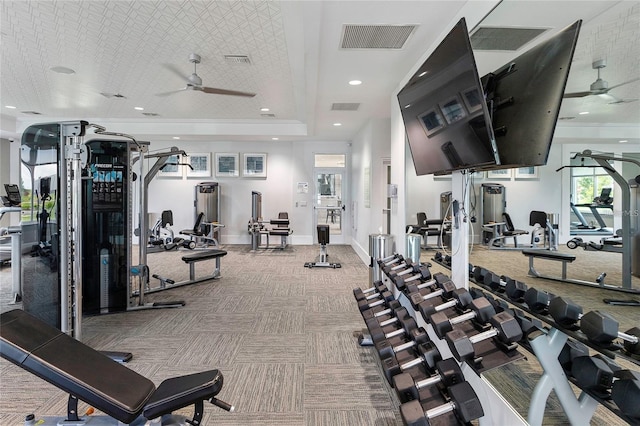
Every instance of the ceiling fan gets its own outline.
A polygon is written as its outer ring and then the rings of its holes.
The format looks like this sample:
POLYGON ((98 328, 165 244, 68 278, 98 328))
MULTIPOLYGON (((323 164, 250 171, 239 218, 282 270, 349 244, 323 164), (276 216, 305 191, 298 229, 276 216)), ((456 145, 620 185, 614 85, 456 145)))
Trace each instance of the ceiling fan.
MULTIPOLYGON (((590 90, 586 91, 567 93, 564 94, 563 98, 578 98, 593 95, 607 95, 609 91, 615 88, 640 80, 640 77, 609 87, 609 83, 601 78, 600 74, 600 70, 607 66, 605 58, 600 60, 597 60, 592 63, 592 68, 597 70, 597 79, 590 86, 590 90)), ((626 101, 613 97, 612 95, 608 95, 615 101, 608 103, 623 103, 626 101)))
POLYGON ((224 89, 202 86, 202 80, 196 71, 197 64, 201 62, 201 56, 197 54, 193 53, 189 55, 189 62, 194 63, 194 71, 190 76, 186 76, 174 66, 170 64, 163 64, 165 68, 166 68, 183 79, 187 81, 187 86, 181 89, 156 94, 156 96, 166 96, 183 91, 190 90, 200 91, 209 94, 229 95, 234 96, 253 97, 257 94, 254 93, 246 92, 224 89))

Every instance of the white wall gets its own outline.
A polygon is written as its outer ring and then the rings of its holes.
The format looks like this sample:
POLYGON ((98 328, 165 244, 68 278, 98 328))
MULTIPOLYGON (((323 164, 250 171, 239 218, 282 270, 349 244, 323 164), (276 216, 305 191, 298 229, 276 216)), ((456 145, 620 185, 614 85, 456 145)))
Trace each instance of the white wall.
POLYGON ((197 183, 205 181, 215 181, 220 184, 221 204, 221 213, 220 222, 226 226, 221 233, 221 242, 231 244, 250 244, 250 236, 247 231, 247 225, 251 215, 251 191, 258 191, 262 193, 262 214, 264 219, 277 218, 278 213, 282 211, 288 212, 293 232, 289 243, 298 244, 309 244, 313 243, 312 214, 314 184, 313 175, 313 153, 348 153, 349 148, 347 142, 304 142, 294 141, 268 142, 241 142, 235 141, 221 142, 151 141, 150 150, 154 151, 175 146, 188 152, 212 152, 239 153, 242 162, 242 153, 267 153, 267 179, 237 177, 181 178, 155 178, 149 186, 149 213, 159 213, 163 210, 172 209, 174 218, 173 231, 192 228, 195 219, 194 198, 194 188, 197 183), (310 191, 305 194, 297 193, 297 182, 308 182, 310 191), (306 200, 306 206, 301 205, 306 200))
POLYGON ((386 169, 382 161, 390 156, 389 143, 390 123, 388 119, 372 119, 362 128, 352 142, 352 203, 354 214, 354 226, 352 226, 352 246, 364 261, 369 262, 369 234, 380 234, 380 228, 384 229, 386 218, 383 214, 383 210, 386 206, 387 199, 386 184, 386 169), (369 193, 369 204, 367 207, 365 199, 369 193))

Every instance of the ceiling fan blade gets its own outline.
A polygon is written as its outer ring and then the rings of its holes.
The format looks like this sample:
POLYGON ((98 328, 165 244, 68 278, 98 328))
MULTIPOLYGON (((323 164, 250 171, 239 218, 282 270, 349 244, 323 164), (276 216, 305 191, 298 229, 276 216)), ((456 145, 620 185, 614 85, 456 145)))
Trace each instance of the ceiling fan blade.
POLYGON ((163 63, 162 66, 183 80, 184 80, 189 83, 189 78, 175 66, 173 64, 163 63))
POLYGON ((202 87, 202 91, 209 94, 231 95, 232 96, 254 97, 256 94, 254 93, 237 91, 224 89, 215 88, 207 87, 202 87))
POLYGON ((180 92, 184 91, 188 89, 188 87, 186 87, 182 89, 165 92, 163 92, 155 94, 155 96, 164 97, 180 92))
POLYGON ((624 85, 640 80, 640 77, 639 77, 632 79, 628 81, 615 85, 608 88, 608 90, 612 90, 613 89, 621 86, 624 85))
POLYGON ((590 91, 584 91, 582 92, 578 92, 566 93, 562 96, 565 98, 576 98, 588 96, 594 93, 590 91))

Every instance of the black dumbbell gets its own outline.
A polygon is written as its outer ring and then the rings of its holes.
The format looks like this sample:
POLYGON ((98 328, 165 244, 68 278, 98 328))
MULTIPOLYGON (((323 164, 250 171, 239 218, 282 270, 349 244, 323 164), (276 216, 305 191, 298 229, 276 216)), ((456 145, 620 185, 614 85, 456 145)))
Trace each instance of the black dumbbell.
POLYGON ((365 300, 367 299, 358 301, 358 307, 361 312, 372 308, 378 306, 384 305, 391 301, 395 299, 392 293, 388 291, 384 291, 381 293, 379 293, 379 300, 373 301, 365 300))
POLYGON ((528 288, 525 293, 524 298, 525 302, 531 310, 537 313, 546 314, 548 311, 549 304, 552 299, 555 298, 555 295, 535 288, 528 288))
POLYGON ((463 310, 474 300, 471 294, 466 290, 461 288, 453 291, 451 295, 451 300, 437 305, 433 305, 432 300, 422 301, 418 306, 420 312, 425 320, 425 321, 429 321, 432 314, 446 310, 446 309, 455 307, 463 310))
POLYGON ((549 303, 548 311, 550 316, 553 318, 556 323, 565 328, 574 328, 574 327, 582 317, 583 311, 582 307, 571 300, 571 299, 563 297, 554 297, 549 303))
POLYGON ((406 258, 399 261, 400 262, 390 264, 382 267, 382 271, 387 275, 394 272, 395 271, 402 270, 406 269, 410 267, 414 264, 413 260, 410 258, 406 258))
POLYGON ((413 400, 405 403, 400 406, 400 414, 406 426, 428 426, 435 417, 451 412, 453 412, 461 424, 466 424, 485 415, 478 397, 474 390, 468 382, 464 382, 451 386, 448 390, 450 401, 440 406, 424 411, 419 400, 413 400))
POLYGON ((590 311, 582 316, 580 322, 580 327, 582 331, 587 337, 591 341, 601 345, 610 345, 614 339, 619 338, 624 341, 624 348, 629 354, 636 355, 640 355, 640 327, 634 327, 623 333, 618 331, 619 323, 610 315, 606 313, 598 311, 590 311))
POLYGON ((514 316, 518 322, 523 332, 523 335, 526 336, 536 331, 544 331, 545 328, 542 322, 536 318, 532 318, 526 315, 522 310, 518 309, 509 309, 508 312, 514 316))
POLYGON ((397 263, 398 263, 404 260, 404 257, 400 254, 396 253, 394 254, 389 256, 382 259, 377 259, 378 266, 382 268, 382 267, 391 265, 397 263))
POLYGON ((419 391, 424 388, 440 383, 446 388, 465 381, 464 376, 458 363, 452 358, 436 362, 436 374, 423 380, 415 381, 414 377, 408 373, 402 373, 393 377, 393 385, 401 403, 419 399, 419 391))
POLYGON ((377 351, 380 359, 384 359, 392 357, 401 352, 418 346, 419 345, 430 341, 428 334, 422 327, 418 327, 418 328, 410 330, 406 336, 409 340, 406 342, 393 347, 391 340, 382 340, 375 345, 377 351))
POLYGON ((361 312, 362 316, 365 321, 371 318, 377 318, 386 315, 392 315, 395 310, 401 308, 402 306, 398 300, 392 300, 387 303, 385 310, 382 306, 372 308, 361 312))
POLYGON ((520 281, 516 280, 508 280, 505 286, 505 292, 508 298, 513 301, 519 303, 524 300, 524 296, 528 288, 526 284, 520 281))
POLYGON ((461 329, 455 329, 447 333, 445 337, 448 345, 456 359, 460 361, 472 361, 475 357, 475 353, 474 344, 493 337, 499 347, 505 350, 512 350, 517 347, 516 343, 522 338, 522 331, 516 319, 506 312, 502 312, 493 316, 489 322, 492 326, 488 330, 472 336, 467 336, 461 329))
POLYGON ((396 357, 390 357, 382 360, 382 365, 385 376, 389 383, 392 384, 392 378, 396 375, 401 373, 413 367, 422 365, 429 371, 433 371, 436 365, 436 363, 442 359, 440 352, 432 342, 427 342, 417 346, 415 350, 417 353, 418 357, 412 360, 399 364, 396 357))
POLYGON ((401 319, 409 317, 409 313, 407 311, 405 307, 401 307, 394 310, 393 314, 389 314, 390 318, 383 319, 381 320, 382 317, 376 317, 365 320, 365 323, 368 329, 378 326, 379 327, 384 327, 395 324, 400 322, 401 319))
POLYGON ((506 285, 507 281, 511 279, 511 278, 505 276, 501 276, 494 273, 489 270, 483 277, 482 283, 491 288, 492 290, 501 292, 505 290, 506 285))
POLYGON ((438 289, 431 292, 425 295, 423 295, 419 292, 412 293, 408 295, 410 301, 415 310, 418 310, 419 305, 423 302, 437 297, 449 298, 456 289, 455 284, 450 280, 440 283, 436 283, 438 289))
POLYGON ((567 340, 562 349, 558 357, 559 362, 564 371, 571 375, 572 368, 573 364, 573 360, 582 357, 589 357, 589 348, 584 344, 578 341, 571 340, 567 340))
POLYGON ((411 330, 418 328, 417 324, 413 318, 409 316, 406 317, 398 318, 396 322, 400 327, 390 332, 386 332, 381 325, 371 324, 369 328, 369 333, 370 331, 372 341, 376 344, 383 340, 392 338, 393 337, 398 337, 409 334, 411 330))
POLYGON ((413 263, 412 259, 408 259, 403 263, 398 265, 394 268, 389 268, 385 273, 389 279, 393 280, 397 277, 401 277, 401 276, 409 274, 422 266, 420 263, 413 263))
POLYGON ((468 306, 471 311, 453 318, 449 318, 441 312, 436 313, 430 316, 429 321, 432 325, 435 333, 441 339, 445 337, 447 333, 453 330, 453 326, 469 320, 473 320, 480 325, 487 324, 496 313, 494 307, 485 297, 480 297, 482 298, 474 299, 468 306))
POLYGON ((429 267, 425 266, 421 266, 419 267, 413 267, 412 271, 413 275, 409 276, 408 274, 400 276, 391 277, 392 282, 394 283, 397 289, 401 291, 410 283, 417 281, 426 281, 431 279, 431 273, 429 267))
MULTIPOLYGON (((593 391, 603 395, 608 392, 612 386, 614 377, 614 372, 611 367, 611 363, 606 362, 605 360, 597 356, 581 356, 573 359, 572 364, 571 374, 575 379, 578 386, 583 389, 593 391)), ((622 369, 617 366, 616 370, 622 369)))
POLYGON ((614 381, 611 392, 611 398, 624 414, 637 420, 640 420, 640 404, 637 402, 640 401, 640 373, 638 372, 627 370, 616 371, 615 374, 618 380, 614 381))
POLYGON ((484 284, 484 279, 485 275, 492 272, 483 267, 477 265, 473 267, 473 277, 476 283, 483 284, 484 284))
POLYGON ((434 274, 432 278, 419 284, 412 283, 407 285, 403 290, 406 294, 410 295, 410 294, 419 292, 420 290, 435 286, 439 286, 448 281, 451 281, 449 277, 442 273, 439 272, 434 274))
POLYGON ((375 281, 374 286, 365 290, 361 290, 360 288, 354 288, 353 291, 354 297, 357 301, 364 300, 370 300, 379 297, 380 293, 388 290, 387 286, 380 281, 375 281))

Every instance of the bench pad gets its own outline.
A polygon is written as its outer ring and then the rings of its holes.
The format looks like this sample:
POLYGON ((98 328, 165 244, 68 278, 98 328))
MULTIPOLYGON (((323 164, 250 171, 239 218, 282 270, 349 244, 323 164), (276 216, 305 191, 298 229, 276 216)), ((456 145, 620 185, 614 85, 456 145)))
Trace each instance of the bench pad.
POLYGON ((0 356, 30 372, 125 424, 131 423, 141 412, 155 390, 153 382, 95 350, 31 315, 21 310, 13 310, 0 315, 0 356))
POLYGON ((195 253, 183 256, 182 259, 185 263, 199 262, 204 260, 222 257, 226 255, 228 251, 221 250, 217 250, 207 250, 195 252, 195 253))
POLYGON ((577 257, 574 255, 567 254, 549 251, 550 250, 522 250, 522 254, 529 257, 537 257, 569 262, 573 262, 577 257))
POLYGON ((223 383, 223 377, 219 370, 210 370, 202 372, 168 379, 162 382, 147 404, 144 409, 144 416, 148 419, 153 419, 172 412, 179 409, 193 404, 197 401, 203 400, 207 400, 218 394, 222 387, 223 383))

